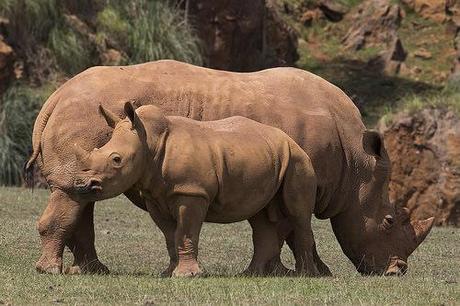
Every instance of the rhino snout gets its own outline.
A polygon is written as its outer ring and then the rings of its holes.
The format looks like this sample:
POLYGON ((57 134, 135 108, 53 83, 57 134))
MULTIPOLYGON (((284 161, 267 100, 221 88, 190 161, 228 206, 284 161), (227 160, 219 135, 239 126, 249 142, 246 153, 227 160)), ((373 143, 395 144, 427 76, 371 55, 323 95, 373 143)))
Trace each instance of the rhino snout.
POLYGON ((82 193, 86 193, 98 191, 102 191, 102 184, 101 180, 95 178, 91 178, 86 180, 84 179, 76 179, 74 183, 74 186, 77 192, 82 193))

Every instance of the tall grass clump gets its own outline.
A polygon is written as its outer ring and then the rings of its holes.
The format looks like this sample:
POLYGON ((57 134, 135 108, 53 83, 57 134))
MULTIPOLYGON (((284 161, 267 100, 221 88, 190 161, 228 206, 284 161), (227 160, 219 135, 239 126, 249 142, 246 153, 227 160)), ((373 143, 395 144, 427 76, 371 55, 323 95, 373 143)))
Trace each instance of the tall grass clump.
POLYGON ((140 0, 136 9, 136 17, 132 21, 128 38, 128 54, 130 63, 138 63, 162 59, 175 59, 200 65, 202 62, 199 40, 195 35, 191 26, 185 19, 184 14, 172 4, 170 2, 157 0, 150 1, 140 0))
POLYGON ((128 33, 130 30, 130 26, 127 20, 122 15, 122 11, 112 6, 108 6, 98 13, 97 17, 98 29, 99 33, 103 33, 108 36, 116 40, 119 44, 123 45, 127 44, 128 33))
POLYGON ((85 43, 85 41, 79 38, 78 34, 70 29, 55 27, 51 32, 49 36, 48 45, 53 52, 59 66, 65 72, 71 75, 78 73, 92 65, 91 47, 85 43))
POLYGON ((56 0, 0 0, 0 16, 8 18, 9 24, 7 28, 8 32, 7 34, 10 40, 15 42, 17 48, 24 53, 31 52, 38 42, 46 40, 50 31, 61 18, 58 4, 56 0))
POLYGON ((0 185, 18 185, 22 184, 23 180, 22 174, 24 165, 29 155, 31 147, 31 138, 34 121, 48 92, 42 89, 34 89, 21 85, 14 85, 3 95, 0 105, 0 185))

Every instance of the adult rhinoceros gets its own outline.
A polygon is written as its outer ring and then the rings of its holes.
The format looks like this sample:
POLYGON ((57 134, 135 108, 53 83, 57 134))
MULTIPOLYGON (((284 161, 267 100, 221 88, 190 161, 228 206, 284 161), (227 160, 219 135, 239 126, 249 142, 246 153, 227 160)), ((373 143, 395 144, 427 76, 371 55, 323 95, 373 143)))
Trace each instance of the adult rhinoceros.
MULTIPOLYGON (((130 101, 137 105, 154 104, 163 108, 168 115, 178 115, 200 120, 214 120, 237 115, 248 117, 257 121, 280 128, 293 138, 310 156, 318 178, 317 201, 315 215, 321 219, 330 218, 334 232, 345 254, 361 273, 401 274, 407 270, 407 258, 423 240, 431 229, 433 218, 410 222, 406 211, 396 211, 389 201, 387 192, 390 172, 390 162, 379 134, 365 129, 359 112, 350 99, 338 88, 316 75, 295 68, 276 68, 253 73, 235 73, 213 70, 169 60, 130 66, 90 68, 65 83, 47 100, 37 118, 33 134, 33 154, 27 165, 27 170, 36 160, 52 191, 47 207, 37 225, 42 241, 42 255, 36 265, 38 271, 56 273, 62 272, 62 255, 65 244, 71 249, 74 255, 73 271, 90 272, 108 272, 107 268, 98 260, 94 244, 93 203, 75 192, 75 142, 88 151, 107 143, 112 132, 97 110, 100 104, 122 117, 125 102, 130 101)), ((125 194, 138 206, 142 206, 136 190, 132 189, 125 194)), ((256 254, 258 245, 255 238, 256 254)))

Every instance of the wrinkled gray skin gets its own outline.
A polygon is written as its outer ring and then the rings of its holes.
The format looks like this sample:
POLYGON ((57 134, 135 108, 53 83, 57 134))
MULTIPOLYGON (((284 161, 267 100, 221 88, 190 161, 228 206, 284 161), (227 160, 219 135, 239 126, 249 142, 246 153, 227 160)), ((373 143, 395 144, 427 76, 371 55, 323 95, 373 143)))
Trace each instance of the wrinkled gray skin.
MULTIPOLYGON (((124 103, 130 101, 137 105, 154 104, 160 106, 167 114, 187 117, 197 120, 214 120, 239 115, 279 128, 293 138, 305 151, 311 159, 318 178, 317 209, 316 217, 323 219, 330 218, 334 232, 344 252, 361 273, 403 274, 407 269, 407 258, 427 235, 433 223, 433 219, 409 222, 407 212, 395 210, 388 198, 388 182, 390 174, 390 163, 381 137, 377 133, 365 131, 359 112, 350 99, 338 88, 317 76, 295 68, 276 68, 253 73, 233 73, 202 68, 168 60, 123 67, 96 67, 86 70, 64 84, 46 102, 36 120, 33 137, 34 152, 26 168, 30 170, 32 164, 36 160, 52 191, 47 208, 37 224, 42 241, 42 255, 36 266, 39 271, 57 273, 62 270, 62 255, 65 244, 72 250, 75 260, 68 272, 108 272, 107 268, 98 260, 94 246, 93 201, 75 192, 75 150, 73 144, 78 143, 87 151, 103 146, 110 138, 111 130, 97 111, 99 103, 121 117, 124 103)), ((145 208, 136 189, 132 188, 126 194, 136 205, 145 208)), ((279 224, 281 238, 292 243, 289 224, 279 224)), ((256 241, 266 239, 264 232, 253 228, 256 241)), ((257 242, 254 249, 257 255, 257 242)))

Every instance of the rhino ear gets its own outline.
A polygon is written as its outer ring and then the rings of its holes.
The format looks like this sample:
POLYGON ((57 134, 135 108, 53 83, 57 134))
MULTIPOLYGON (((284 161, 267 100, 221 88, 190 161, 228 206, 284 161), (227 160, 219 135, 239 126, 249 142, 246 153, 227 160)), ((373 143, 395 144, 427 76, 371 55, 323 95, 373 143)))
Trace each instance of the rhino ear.
POLYGON ((142 124, 140 119, 136 113, 135 111, 136 107, 130 102, 126 102, 124 105, 124 111, 128 119, 132 122, 133 128, 138 129, 142 127, 142 124))
POLYGON ((384 157, 384 149, 383 138, 379 132, 372 130, 366 130, 363 135, 363 147, 366 152, 367 153, 376 157, 380 158, 384 157))
POLYGON ((99 105, 99 111, 101 114, 105 119, 107 123, 111 128, 115 128, 116 125, 120 120, 121 122, 121 118, 120 118, 109 110, 104 108, 102 105, 99 105))

